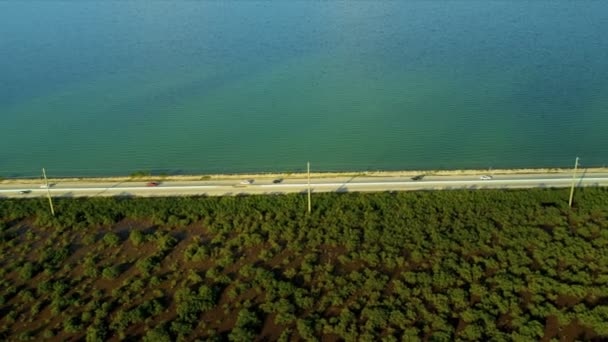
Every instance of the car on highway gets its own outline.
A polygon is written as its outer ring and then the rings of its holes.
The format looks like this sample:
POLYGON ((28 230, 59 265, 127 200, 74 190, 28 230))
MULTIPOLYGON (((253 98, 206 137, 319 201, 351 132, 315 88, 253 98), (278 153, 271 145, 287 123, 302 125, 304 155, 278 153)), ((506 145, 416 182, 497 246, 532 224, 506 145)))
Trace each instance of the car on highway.
POLYGON ((148 187, 155 187, 161 184, 159 183, 161 182, 157 182, 155 181, 153 182, 149 182, 145 185, 148 187))
POLYGON ((17 192, 20 194, 28 194, 32 192, 31 190, 21 190, 17 192))
POLYGON ((480 180, 492 180, 492 176, 486 175, 482 175, 481 177, 480 175, 480 180))
POLYGON ((284 179, 282 178, 278 178, 280 179, 275 179, 273 180, 273 184, 278 184, 282 183, 284 179))
POLYGON ((254 183, 254 180, 252 179, 247 179, 249 180, 244 180, 239 183, 242 185, 249 185, 254 183))
POLYGON ((412 180, 417 181, 422 180, 424 177, 424 175, 417 175, 413 177, 411 177, 412 180))

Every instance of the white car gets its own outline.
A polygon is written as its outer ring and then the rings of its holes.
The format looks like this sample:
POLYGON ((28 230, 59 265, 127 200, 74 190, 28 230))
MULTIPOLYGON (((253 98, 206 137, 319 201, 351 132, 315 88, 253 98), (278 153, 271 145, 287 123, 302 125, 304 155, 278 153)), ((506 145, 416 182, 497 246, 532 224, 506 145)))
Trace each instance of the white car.
POLYGON ((482 175, 481 177, 480 175, 480 180, 492 180, 492 176, 486 175, 482 175))
POLYGON ((242 185, 248 185, 253 184, 254 180, 252 179, 248 179, 250 180, 244 180, 239 183, 242 185))

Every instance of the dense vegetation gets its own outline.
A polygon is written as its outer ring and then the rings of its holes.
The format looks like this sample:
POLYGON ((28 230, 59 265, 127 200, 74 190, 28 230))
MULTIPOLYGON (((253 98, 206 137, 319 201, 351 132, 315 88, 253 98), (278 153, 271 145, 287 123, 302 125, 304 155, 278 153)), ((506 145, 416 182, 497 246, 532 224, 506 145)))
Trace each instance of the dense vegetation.
POLYGON ((249 341, 255 338, 364 341, 541 340, 608 339, 608 189, 588 188, 577 190, 574 209, 567 206, 568 190, 466 191, 322 194, 314 195, 313 214, 306 214, 305 197, 298 195, 233 197, 60 199, 56 201, 57 218, 49 215, 45 200, 0 200, 0 340, 38 340, 48 338, 94 341, 120 339, 152 341, 199 340, 249 341))

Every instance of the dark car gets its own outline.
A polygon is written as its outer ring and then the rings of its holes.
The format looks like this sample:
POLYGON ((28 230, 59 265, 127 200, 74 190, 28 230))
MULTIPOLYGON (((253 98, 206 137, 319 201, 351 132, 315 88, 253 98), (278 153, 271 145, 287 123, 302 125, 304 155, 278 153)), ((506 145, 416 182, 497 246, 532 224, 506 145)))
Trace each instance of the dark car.
POLYGON ((424 177, 424 175, 417 175, 411 178, 411 179, 415 181, 422 180, 424 177))
POLYGON ((279 184, 283 182, 283 178, 278 178, 280 179, 274 179, 273 182, 275 184, 279 184))
POLYGON ((159 182, 149 182, 145 185, 148 187, 155 187, 159 185, 161 183, 159 182))
POLYGON ((32 192, 31 190, 21 190, 17 193, 22 194, 28 194, 32 192))

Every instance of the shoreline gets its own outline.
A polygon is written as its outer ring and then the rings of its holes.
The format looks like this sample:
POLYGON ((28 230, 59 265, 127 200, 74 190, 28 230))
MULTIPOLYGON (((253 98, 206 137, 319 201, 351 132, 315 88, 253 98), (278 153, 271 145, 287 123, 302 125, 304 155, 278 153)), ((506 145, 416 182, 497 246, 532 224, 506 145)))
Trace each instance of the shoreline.
MULTIPOLYGON (((574 168, 523 168, 521 169, 470 169, 448 170, 414 170, 392 171, 355 171, 333 172, 310 172, 311 178, 354 177, 412 177, 417 175, 434 176, 473 176, 486 174, 491 175, 556 174, 572 174, 574 168)), ((48 178, 48 182, 131 182, 154 181, 218 181, 248 178, 259 179, 274 179, 279 178, 290 179, 307 178, 307 172, 300 172, 292 173, 286 172, 284 173, 253 173, 231 174, 210 174, 188 175, 153 175, 131 176, 97 177, 58 177, 48 178)), ((34 180, 38 181, 42 177, 22 178, 0 178, 0 184, 15 184, 30 183, 34 180)), ((594 167, 592 168, 578 168, 577 174, 608 172, 608 167, 594 167)))

